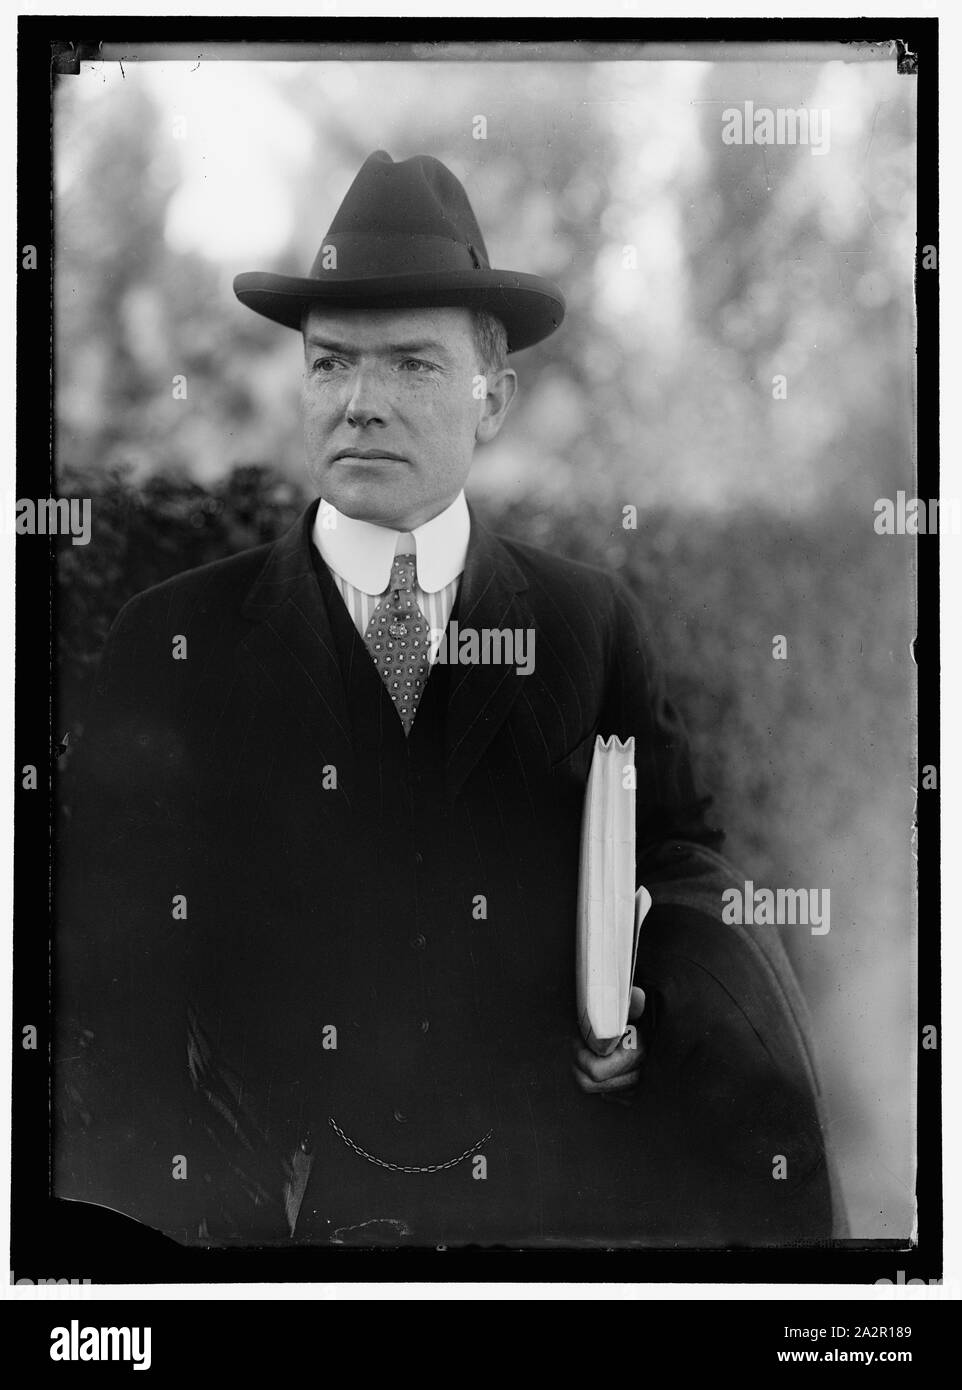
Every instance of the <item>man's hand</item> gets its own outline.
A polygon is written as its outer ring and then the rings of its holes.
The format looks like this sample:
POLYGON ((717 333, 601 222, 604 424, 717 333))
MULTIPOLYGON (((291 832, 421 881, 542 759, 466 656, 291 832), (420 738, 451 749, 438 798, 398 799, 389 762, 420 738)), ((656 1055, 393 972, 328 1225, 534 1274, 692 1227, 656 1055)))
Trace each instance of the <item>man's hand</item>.
MULTIPOLYGON (((637 1045, 633 1048, 625 1047, 624 1040, 607 1056, 601 1057, 590 1050, 579 1036, 575 1041, 574 1075, 579 1086, 584 1092, 604 1094, 628 1090, 637 1083, 645 1053, 637 1028, 635 1034, 637 1045)), ((640 1019, 645 1007, 645 993, 641 988, 632 986, 628 1020, 633 1021, 640 1019)))

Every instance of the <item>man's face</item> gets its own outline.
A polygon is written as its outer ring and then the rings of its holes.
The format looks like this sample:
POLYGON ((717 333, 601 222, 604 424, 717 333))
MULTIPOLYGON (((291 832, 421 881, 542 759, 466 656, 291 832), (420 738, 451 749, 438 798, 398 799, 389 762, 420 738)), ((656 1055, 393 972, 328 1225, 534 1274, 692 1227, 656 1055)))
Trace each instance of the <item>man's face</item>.
POLYGON ((461 490, 469 471, 476 442, 496 435, 515 388, 515 375, 510 369, 487 377, 486 392, 476 389, 484 370, 478 359, 470 311, 454 307, 401 310, 352 310, 313 307, 304 322, 305 371, 303 389, 304 426, 308 473, 318 493, 345 515, 408 531, 437 515, 461 490))

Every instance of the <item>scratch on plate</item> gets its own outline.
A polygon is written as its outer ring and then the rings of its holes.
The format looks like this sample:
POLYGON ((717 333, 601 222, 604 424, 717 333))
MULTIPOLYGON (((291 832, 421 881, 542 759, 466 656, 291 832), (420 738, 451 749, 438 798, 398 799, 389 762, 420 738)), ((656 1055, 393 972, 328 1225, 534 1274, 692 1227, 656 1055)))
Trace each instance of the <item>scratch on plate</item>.
POLYGON ((412 1232, 410 1227, 404 1219, 378 1218, 373 1218, 357 1224, 336 1228, 330 1238, 332 1244, 345 1244, 344 1236, 364 1230, 369 1227, 385 1227, 398 1236, 410 1236, 412 1232))

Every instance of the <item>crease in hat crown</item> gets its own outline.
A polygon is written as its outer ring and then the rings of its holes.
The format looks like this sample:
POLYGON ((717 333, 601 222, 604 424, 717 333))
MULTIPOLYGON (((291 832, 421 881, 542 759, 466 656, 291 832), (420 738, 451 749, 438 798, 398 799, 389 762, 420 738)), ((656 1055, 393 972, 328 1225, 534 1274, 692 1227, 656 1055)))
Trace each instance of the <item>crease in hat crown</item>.
POLYGON ((451 305, 486 310, 501 319, 507 332, 509 351, 517 351, 544 339, 559 326, 565 314, 565 298, 556 284, 540 276, 491 267, 483 235, 462 183, 440 160, 426 154, 395 162, 386 151, 377 150, 365 160, 333 217, 307 278, 252 271, 234 277, 234 290, 239 300, 254 311, 291 328, 300 329, 305 310, 313 305, 384 309, 451 305))

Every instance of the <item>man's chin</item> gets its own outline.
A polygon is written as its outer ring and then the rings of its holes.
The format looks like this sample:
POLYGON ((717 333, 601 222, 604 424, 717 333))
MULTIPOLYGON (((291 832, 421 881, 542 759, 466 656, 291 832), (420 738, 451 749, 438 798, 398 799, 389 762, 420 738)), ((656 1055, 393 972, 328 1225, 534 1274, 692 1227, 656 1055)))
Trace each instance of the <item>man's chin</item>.
POLYGON ((382 474, 346 479, 339 477, 335 480, 329 470, 325 484, 321 489, 321 496, 344 516, 378 525, 400 529, 417 507, 417 502, 404 494, 403 488, 391 486, 382 474))

